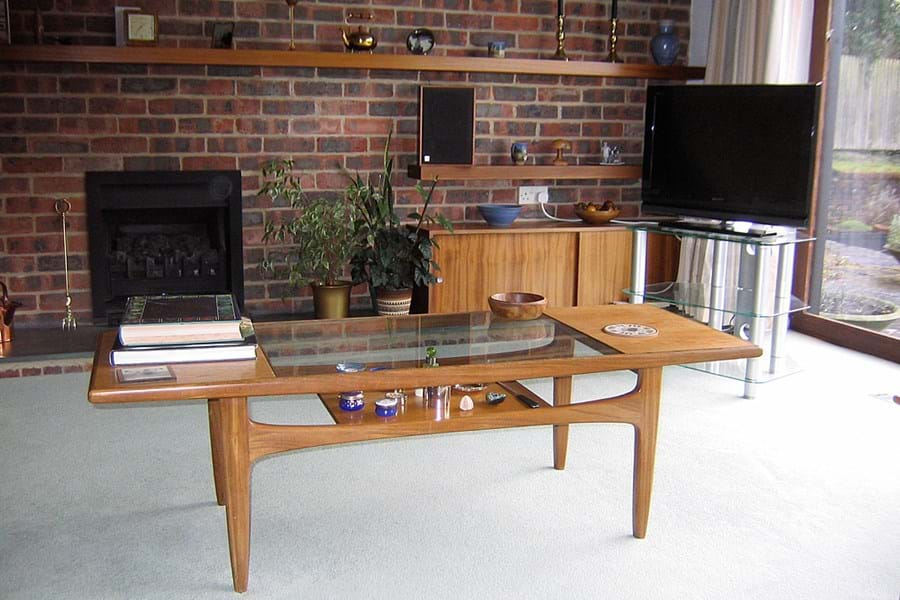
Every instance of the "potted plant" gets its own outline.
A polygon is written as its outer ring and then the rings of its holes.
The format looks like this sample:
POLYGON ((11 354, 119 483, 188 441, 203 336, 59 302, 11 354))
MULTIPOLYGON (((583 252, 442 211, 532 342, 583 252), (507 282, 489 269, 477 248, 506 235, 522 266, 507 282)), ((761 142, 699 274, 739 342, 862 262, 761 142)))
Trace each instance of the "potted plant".
POLYGON ((353 279, 355 283, 367 282, 377 314, 408 314, 414 286, 424 286, 436 282, 435 271, 440 269, 433 259, 435 243, 422 229, 422 225, 437 223, 452 232, 452 224, 440 214, 430 215, 429 208, 437 179, 433 180, 427 190, 418 181, 416 189, 422 200, 422 210, 406 215, 412 222, 404 224, 395 211, 394 194, 391 182, 393 160, 388 153, 392 136, 389 132, 384 151, 382 171, 374 181, 370 178, 365 180, 358 174, 350 177, 350 183, 345 194, 349 201, 357 207, 356 230, 363 242, 351 260, 353 279))
POLYGON ((278 222, 270 221, 265 223, 263 242, 283 245, 283 250, 270 252, 260 264, 265 271, 285 275, 285 269, 289 286, 296 289, 311 285, 316 318, 342 318, 348 315, 352 281, 342 279, 353 256, 359 251, 360 240, 357 224, 357 205, 346 198, 308 197, 302 188, 300 179, 293 174, 293 159, 283 159, 269 164, 262 170, 265 182, 258 194, 267 196, 277 203, 286 201, 295 212, 291 217, 278 222))

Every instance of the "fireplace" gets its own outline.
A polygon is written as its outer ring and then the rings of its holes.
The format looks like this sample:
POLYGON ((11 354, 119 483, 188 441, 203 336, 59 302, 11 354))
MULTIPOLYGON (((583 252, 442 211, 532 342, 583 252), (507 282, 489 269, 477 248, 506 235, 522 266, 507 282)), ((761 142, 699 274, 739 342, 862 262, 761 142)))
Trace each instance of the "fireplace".
POLYGON ((170 293, 233 293, 243 308, 243 279, 241 197, 241 176, 239 171, 127 171, 123 172, 86 172, 87 207, 93 314, 96 322, 118 324, 128 296, 170 293))

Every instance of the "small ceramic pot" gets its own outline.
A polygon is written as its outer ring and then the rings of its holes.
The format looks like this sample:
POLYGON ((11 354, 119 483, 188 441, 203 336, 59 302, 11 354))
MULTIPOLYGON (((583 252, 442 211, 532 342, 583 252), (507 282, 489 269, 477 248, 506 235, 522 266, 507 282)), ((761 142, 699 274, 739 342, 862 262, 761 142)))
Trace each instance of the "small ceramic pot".
POLYGON ((514 142, 511 146, 511 158, 515 165, 525 165, 528 156, 527 147, 527 143, 523 142, 514 142))
POLYGON ((502 41, 493 41, 488 43, 488 54, 490 57, 501 58, 505 57, 506 42, 502 41))
POLYGON ((677 36, 674 31, 674 22, 671 20, 660 20, 659 25, 660 31, 652 38, 650 46, 652 55, 654 60, 658 65, 665 66, 670 66, 675 62, 679 49, 679 41, 677 36))
POLYGON ((350 412, 361 410, 365 403, 363 391, 355 391, 353 392, 341 392, 339 401, 339 405, 342 410, 350 412))

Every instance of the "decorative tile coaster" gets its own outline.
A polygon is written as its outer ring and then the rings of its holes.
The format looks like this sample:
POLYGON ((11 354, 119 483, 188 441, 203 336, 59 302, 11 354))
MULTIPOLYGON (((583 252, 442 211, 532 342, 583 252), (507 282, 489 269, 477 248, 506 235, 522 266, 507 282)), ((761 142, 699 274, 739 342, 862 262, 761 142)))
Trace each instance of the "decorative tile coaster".
POLYGON ((653 327, 639 324, 623 323, 617 324, 610 324, 603 327, 603 331, 608 334, 626 337, 650 337, 658 335, 658 330, 653 327))

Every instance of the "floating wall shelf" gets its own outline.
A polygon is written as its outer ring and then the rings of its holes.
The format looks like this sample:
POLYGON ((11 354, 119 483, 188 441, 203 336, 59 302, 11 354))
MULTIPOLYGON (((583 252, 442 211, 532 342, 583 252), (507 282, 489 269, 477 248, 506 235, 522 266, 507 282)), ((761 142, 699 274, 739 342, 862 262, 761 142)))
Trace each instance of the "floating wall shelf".
POLYGON ((566 166, 544 165, 482 165, 409 165, 408 176, 414 179, 430 180, 437 176, 440 180, 497 180, 508 179, 512 180, 535 179, 639 179, 642 173, 640 165, 580 165, 566 166))
POLYGON ((685 80, 702 79, 706 68, 680 66, 664 67, 647 64, 629 64, 581 61, 453 56, 421 56, 402 54, 355 54, 351 53, 273 50, 206 49, 196 48, 87 46, 11 46, 0 48, 0 62, 52 62, 75 63, 207 65, 288 67, 312 67, 352 69, 525 74, 537 75, 685 80))

